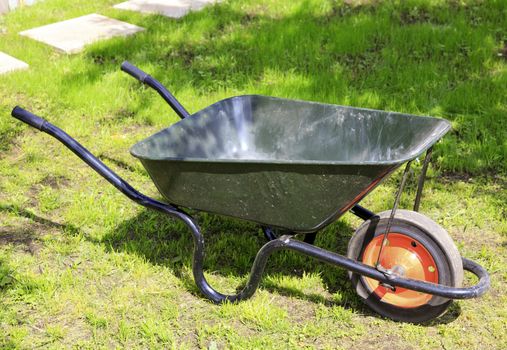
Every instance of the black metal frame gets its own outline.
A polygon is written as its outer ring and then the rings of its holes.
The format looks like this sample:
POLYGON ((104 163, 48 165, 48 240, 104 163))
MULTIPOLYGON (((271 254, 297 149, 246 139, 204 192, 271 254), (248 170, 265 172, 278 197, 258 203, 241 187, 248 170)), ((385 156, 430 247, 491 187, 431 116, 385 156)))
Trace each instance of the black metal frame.
POLYGON ((394 219, 401 197, 408 175, 412 161, 408 161, 406 165, 405 169, 403 173, 401 181, 395 197, 395 201, 388 220, 379 251, 375 265, 378 270, 385 272, 386 270, 382 267, 380 263, 383 251, 385 246, 387 242, 388 235, 391 229, 392 223, 394 219))
MULTIPOLYGON (((363 276, 369 277, 391 286, 397 286, 417 291, 453 299, 465 299, 477 297, 485 293, 489 287, 490 281, 487 271, 475 262, 463 258, 463 268, 479 277, 479 282, 474 286, 463 288, 457 288, 405 278, 389 273, 315 246, 311 244, 294 239, 291 235, 286 235, 276 238, 271 228, 263 228, 270 240, 258 251, 247 283, 239 293, 234 295, 226 295, 219 292, 209 285, 204 275, 204 261, 205 253, 204 238, 199 227, 194 219, 188 214, 175 206, 155 200, 139 192, 109 168, 74 139, 62 130, 43 119, 19 107, 15 107, 12 112, 12 116, 56 138, 98 173, 129 198, 135 202, 145 207, 156 210, 183 221, 192 233, 194 242, 193 261, 193 272, 195 283, 204 296, 216 303, 239 301, 251 297, 255 292, 261 280, 267 261, 272 253, 282 250, 292 250, 330 264, 334 266, 339 266, 363 276)), ((122 69, 137 79, 147 84, 156 90, 183 119, 188 113, 161 83, 127 62, 123 62, 122 69)), ((362 219, 367 220, 376 214, 356 204, 350 211, 362 219)))

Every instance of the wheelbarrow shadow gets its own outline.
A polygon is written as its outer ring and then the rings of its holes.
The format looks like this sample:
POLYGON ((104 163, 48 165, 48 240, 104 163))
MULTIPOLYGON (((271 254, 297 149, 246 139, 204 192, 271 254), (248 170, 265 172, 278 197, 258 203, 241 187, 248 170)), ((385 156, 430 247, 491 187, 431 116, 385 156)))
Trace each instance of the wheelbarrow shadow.
MULTIPOLYGON (((143 209, 135 217, 122 222, 112 230, 108 232, 99 240, 92 239, 84 235, 88 241, 104 246, 106 250, 124 252, 141 256, 152 264, 168 267, 180 279, 187 290, 198 297, 202 297, 191 276, 187 271, 191 270, 192 263, 193 241, 187 227, 181 222, 154 211, 143 209)), ((338 305, 363 315, 381 318, 381 316, 369 310, 356 295, 349 281, 346 270, 330 266, 292 251, 282 251, 270 256, 260 287, 268 291, 330 306, 338 305), (300 288, 283 286, 278 281, 280 277, 291 276, 303 276, 305 273, 319 276, 327 293, 319 293, 308 292, 300 288), (341 295, 339 299, 329 295, 341 295)), ((206 242, 205 270, 223 276, 238 276, 247 277, 258 249, 267 242, 259 226, 252 223, 204 213, 192 213, 203 231, 206 242)), ((314 244, 325 249, 342 254, 346 253, 348 241, 355 229, 341 220, 320 231, 314 244)), ((20 216, 29 219, 35 224, 45 228, 60 229, 63 234, 74 235, 81 231, 71 224, 59 223, 46 219, 20 207, 11 205, 0 205, 0 211, 15 213, 20 216)), ((450 323, 456 319, 461 313, 460 305, 454 302, 445 314, 424 324, 428 326, 450 323)), ((6 262, 0 262, 0 270, 7 268, 6 262)), ((9 240, 10 245, 18 241, 9 240)))
MULTIPOLYGON (((167 267, 180 279, 187 290, 198 297, 202 297, 191 275, 193 244, 190 232, 183 223, 151 210, 142 210, 137 216, 121 223, 101 239, 99 243, 112 251, 119 251, 144 257, 150 263, 167 267)), ((356 294, 350 282, 345 269, 337 268, 292 251, 280 251, 269 258, 260 287, 268 291, 330 306, 337 305, 366 316, 382 317, 367 308, 356 294), (306 274, 320 277, 325 292, 309 292, 301 288, 284 286, 278 281, 287 276, 301 277, 306 274)), ((205 213, 192 213, 204 233, 206 248, 205 271, 212 271, 214 275, 242 277, 246 281, 258 250, 267 242, 259 226, 252 223, 205 213)), ((355 229, 342 220, 335 223, 318 233, 315 243, 319 247, 341 254, 346 254, 348 242, 355 229)), ((462 313, 458 303, 453 303, 444 315, 424 324, 429 325, 450 323, 462 313)), ((244 287, 240 284, 237 291, 244 287)))

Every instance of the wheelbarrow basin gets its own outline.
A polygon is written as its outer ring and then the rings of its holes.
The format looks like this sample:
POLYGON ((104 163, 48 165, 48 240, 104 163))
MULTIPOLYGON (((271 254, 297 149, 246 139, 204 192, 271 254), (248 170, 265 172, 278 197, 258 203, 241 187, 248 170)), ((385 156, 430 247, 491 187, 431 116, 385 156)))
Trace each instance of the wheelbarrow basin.
POLYGON ((131 149, 132 155, 140 159, 159 191, 171 204, 242 219, 299 232, 316 231, 334 221, 370 192, 389 174, 406 161, 414 159, 440 139, 450 128, 449 122, 443 119, 416 116, 390 112, 254 95, 231 97, 216 103, 135 144, 131 149))

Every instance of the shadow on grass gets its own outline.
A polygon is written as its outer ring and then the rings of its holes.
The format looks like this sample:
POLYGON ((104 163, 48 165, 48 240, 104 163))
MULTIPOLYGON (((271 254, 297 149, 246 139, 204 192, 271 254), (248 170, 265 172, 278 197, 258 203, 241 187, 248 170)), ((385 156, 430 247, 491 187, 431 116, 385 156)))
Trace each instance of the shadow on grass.
MULTIPOLYGON (((10 205, 0 204, 0 213, 3 212, 11 213, 32 220, 25 226, 13 228, 8 226, 0 227, 0 250, 7 245, 14 246, 33 255, 37 254, 40 249, 41 245, 39 238, 38 229, 43 228, 52 228, 63 229, 67 232, 73 232, 69 227, 74 227, 57 223, 38 216, 29 211, 20 208, 14 205, 10 205)), ((8 259, 0 255, 0 296, 20 283, 15 276, 15 270, 9 264, 8 259)), ((30 278, 23 276, 23 280, 21 284, 29 288, 30 278)), ((0 338, 0 347, 4 344, 0 338)))
MULTIPOLYGON (((364 315, 380 317, 364 306, 350 284, 346 270, 328 265, 298 253, 290 251, 280 251, 269 258, 260 287, 266 290, 287 296, 327 305, 339 305, 364 315), (302 277, 305 273, 320 276, 326 291, 340 296, 339 301, 321 294, 304 291, 300 288, 283 286, 277 280, 286 276, 302 277)), ((182 280, 185 287, 198 297, 202 297, 190 276, 184 272, 191 268, 193 243, 189 230, 181 223, 168 218, 164 215, 148 210, 143 210, 138 216, 122 223, 104 237, 100 242, 111 249, 141 256, 153 264, 167 266, 182 280)), ((204 233, 206 246, 205 270, 224 276, 236 276, 242 278, 247 278, 257 252, 266 241, 259 227, 250 223, 203 213, 195 213, 195 217, 204 233)), ((348 241, 354 229, 339 220, 318 233, 315 244, 324 249, 342 254, 346 253, 348 241)), ((442 316, 425 324, 430 325, 453 322, 461 313, 460 304, 455 304, 442 316)), ((244 286, 239 286, 237 292, 244 286)))
MULTIPOLYGON (((190 232, 182 222, 169 218, 165 215, 149 210, 143 210, 135 217, 123 222, 98 241, 83 235, 88 241, 99 244, 112 251, 119 251, 143 257, 152 264, 169 267, 176 276, 180 278, 187 289, 198 297, 202 298, 192 278, 184 272, 192 267, 193 242, 190 232)), ((282 251, 272 255, 269 259, 260 287, 272 292, 313 302, 328 305, 339 305, 364 315, 381 317, 364 306, 353 290, 348 278, 346 270, 328 265, 292 251, 282 251), (306 292, 299 288, 280 285, 276 280, 285 276, 303 276, 303 274, 319 275, 327 292, 340 294, 340 300, 335 300, 318 293, 306 292)), ((247 277, 256 254, 258 250, 266 241, 259 227, 251 223, 199 212, 193 213, 205 235, 206 249, 205 270, 224 276, 247 277)), ((315 244, 319 247, 345 255, 350 235, 355 229, 339 220, 318 233, 315 244)), ((58 223, 36 215, 29 211, 12 205, 0 205, 0 211, 10 212, 29 219, 45 228, 56 228, 67 234, 75 235, 81 233, 80 229, 72 225, 58 223)), ((452 322, 462 313, 459 304, 454 303, 443 316, 426 323, 432 325, 452 322)), ((0 259, 0 281, 5 276, 3 290, 10 287, 14 281, 10 276, 8 266, 0 259)), ((35 233, 31 236, 27 230, 23 230, 23 240, 11 239, 3 243, 26 245, 28 241, 37 240, 35 233)))
MULTIPOLYGON (((112 249, 142 256, 154 264, 170 267, 177 276, 184 277, 183 269, 192 266, 193 241, 189 230, 181 223, 168 218, 164 215, 148 210, 143 210, 138 216, 122 223, 102 238, 101 243, 112 249)), ((247 277, 257 252, 266 241, 259 226, 250 223, 203 213, 196 213, 195 217, 204 233, 206 248, 205 270, 227 276, 247 277)), ((301 276, 305 273, 317 274, 321 277, 327 290, 333 293, 338 291, 344 292, 350 289, 346 272, 318 262, 295 252, 283 251, 274 254, 269 258, 265 274, 275 278, 286 275, 301 276)), ((319 234, 316 242, 318 246, 331 251, 345 253, 349 236, 337 232, 351 232, 353 229, 339 221, 319 234)), ((306 294, 296 289, 281 288, 274 282, 263 279, 261 287, 281 294, 295 296, 316 302, 330 302, 318 294, 306 294)), ((192 285, 192 290, 197 292, 192 279, 188 284, 192 285)))
POLYGON ((55 222, 39 216, 35 214, 28 210, 22 208, 16 205, 0 204, 0 212, 7 212, 12 213, 21 217, 27 218, 38 224, 39 224, 47 228, 54 228, 62 230, 64 232, 74 235, 78 234, 81 232, 79 228, 69 224, 63 224, 55 222))

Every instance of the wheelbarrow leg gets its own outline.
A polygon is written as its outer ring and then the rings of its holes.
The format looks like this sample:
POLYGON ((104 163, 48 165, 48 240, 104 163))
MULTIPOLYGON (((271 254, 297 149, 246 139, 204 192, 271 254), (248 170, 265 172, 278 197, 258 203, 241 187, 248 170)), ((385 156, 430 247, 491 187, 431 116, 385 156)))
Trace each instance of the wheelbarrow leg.
MULTIPOLYGON (((262 226, 262 230, 265 237, 267 241, 271 241, 276 239, 280 236, 284 234, 292 235, 290 234, 293 234, 289 231, 283 231, 283 234, 281 234, 275 229, 271 227, 266 226, 262 226)), ((305 234, 303 241, 309 244, 314 244, 317 232, 311 232, 305 234)))
POLYGON ((316 238, 317 232, 313 232, 305 234, 305 236, 303 240, 306 243, 310 244, 314 244, 316 238))
POLYGON ((350 210, 351 213, 362 219, 366 221, 367 220, 371 219, 376 214, 358 204, 355 204, 350 210))
POLYGON ((431 147, 427 150, 426 155, 423 164, 420 176, 419 177, 418 184, 413 210, 414 211, 418 212, 419 211, 420 203, 424 186, 424 184, 428 167, 431 160, 433 147, 431 147))
POLYGON ((273 240, 277 238, 277 236, 274 229, 270 227, 266 226, 262 226, 262 230, 265 238, 266 238, 267 241, 269 241, 273 240))

